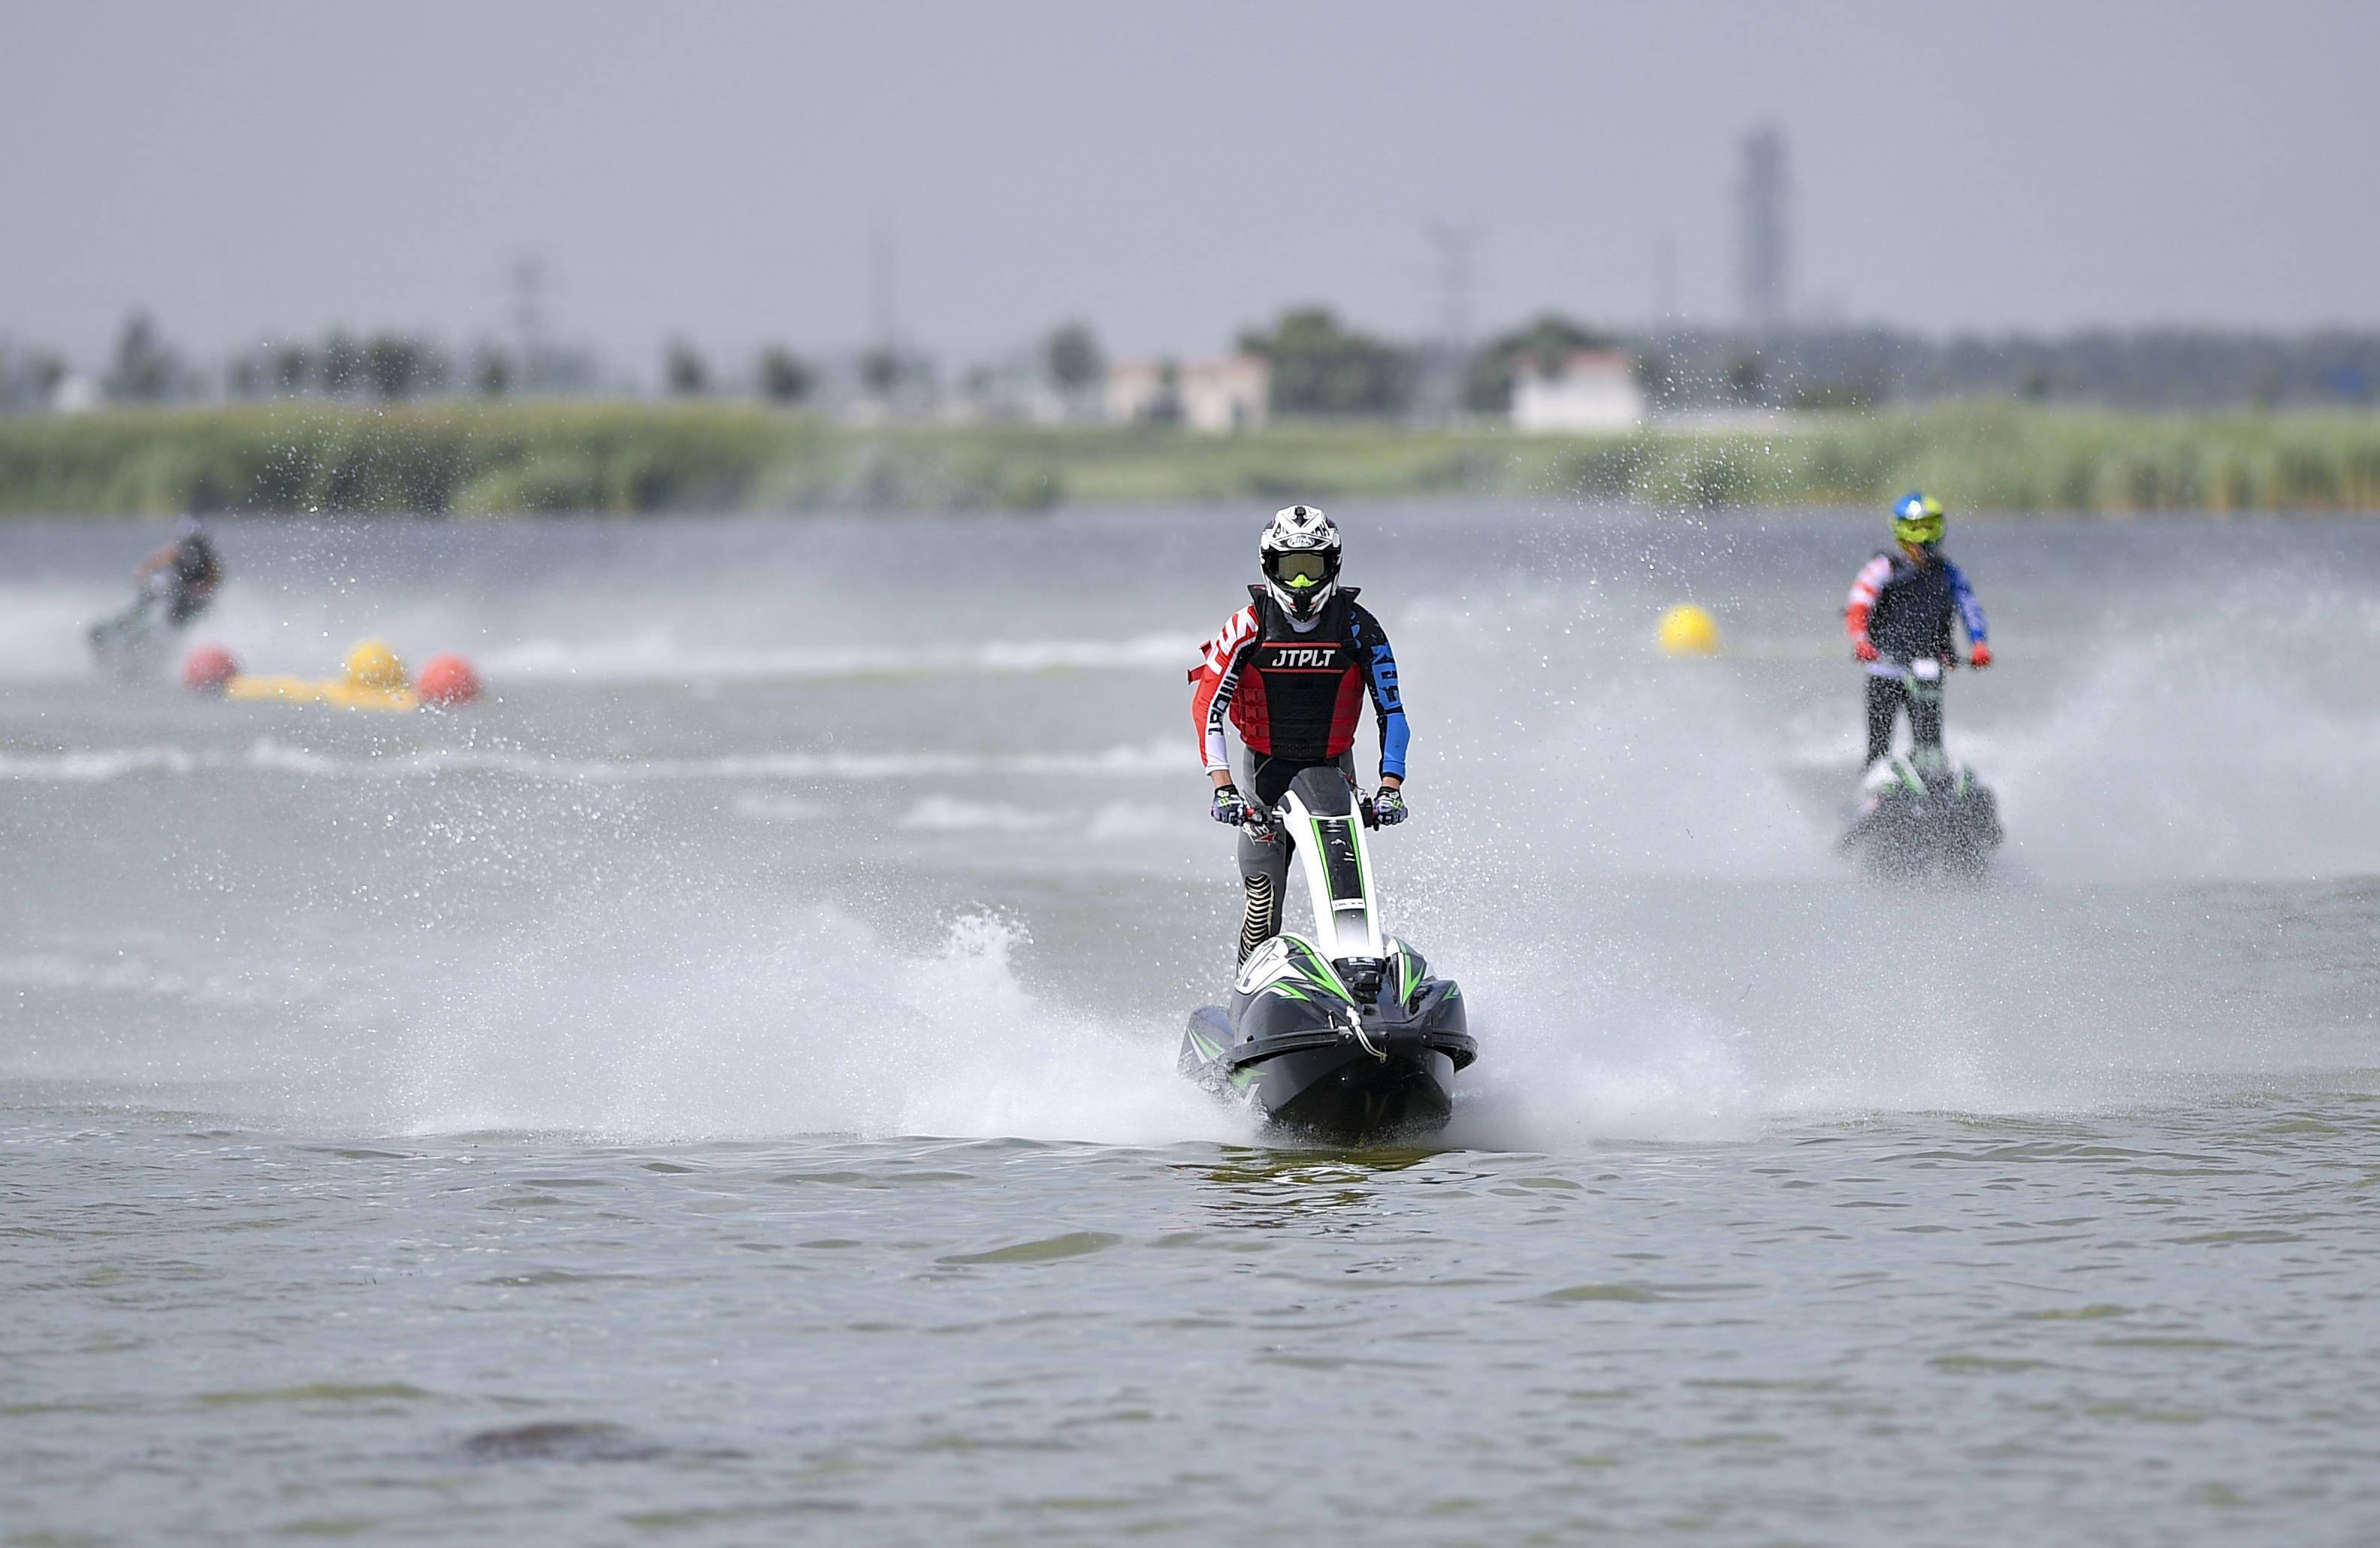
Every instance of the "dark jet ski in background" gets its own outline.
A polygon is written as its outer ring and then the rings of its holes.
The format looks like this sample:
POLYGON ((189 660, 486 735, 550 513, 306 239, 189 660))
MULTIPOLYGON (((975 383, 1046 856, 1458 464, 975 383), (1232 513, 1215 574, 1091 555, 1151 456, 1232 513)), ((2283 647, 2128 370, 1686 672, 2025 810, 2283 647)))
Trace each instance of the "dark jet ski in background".
POLYGON ((1870 876, 1897 881, 1981 880, 2004 836, 1994 795, 1966 765, 1952 761, 1939 748, 1928 748, 1878 761, 1863 778, 1858 816, 1840 846, 1870 876))
POLYGON ((1275 1125, 1331 1140, 1365 1140, 1428 1132, 1443 1126, 1451 1115, 1453 1077, 1477 1056, 1458 985, 1432 976, 1427 961, 1403 941, 1382 934, 1365 833, 1371 814, 1349 781, 1334 768, 1301 772, 1270 816, 1270 824, 1294 847, 1317 916, 1312 935, 1285 932, 1266 943, 1241 966, 1227 1003, 1194 1012, 1180 1048, 1180 1070, 1220 1099, 1245 1103, 1275 1125))
POLYGON ((176 629, 166 621, 170 606, 170 583, 161 575, 146 579, 135 601, 121 612, 90 627, 87 635, 94 662, 103 676, 124 682, 146 681, 162 676, 176 639, 176 629))
POLYGON ((91 627, 87 633, 94 660, 102 672, 127 682, 157 676, 184 628, 208 608, 224 579, 224 568, 201 519, 187 516, 176 524, 172 540, 144 559, 135 575, 136 597, 127 609, 91 627))

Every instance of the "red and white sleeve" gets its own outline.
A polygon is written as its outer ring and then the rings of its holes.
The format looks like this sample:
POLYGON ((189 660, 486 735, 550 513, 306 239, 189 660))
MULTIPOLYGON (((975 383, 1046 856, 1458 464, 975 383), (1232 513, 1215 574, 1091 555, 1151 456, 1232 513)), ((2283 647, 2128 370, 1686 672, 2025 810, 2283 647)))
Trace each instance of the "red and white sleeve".
POLYGON ((1890 562, 1885 555, 1877 555, 1863 567, 1852 583, 1844 611, 1846 632, 1854 642, 1866 638, 1869 618, 1880 594, 1881 587, 1890 573, 1890 562))
POLYGON ((1209 772, 1230 768, 1224 729, 1245 648, 1257 633, 1255 609, 1250 605, 1234 614, 1213 639, 1202 647, 1200 663, 1190 670, 1188 679, 1194 689, 1192 709, 1204 766, 1209 772))

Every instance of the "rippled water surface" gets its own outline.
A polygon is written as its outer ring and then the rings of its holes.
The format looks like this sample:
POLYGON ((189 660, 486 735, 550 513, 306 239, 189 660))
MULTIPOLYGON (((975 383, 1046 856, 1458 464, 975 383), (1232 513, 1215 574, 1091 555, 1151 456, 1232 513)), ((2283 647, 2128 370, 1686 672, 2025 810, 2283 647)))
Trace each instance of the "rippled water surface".
POLYGON ((1181 672, 1244 577, 1248 512, 1079 513, 1039 520, 227 528, 233 586, 203 628, 259 671, 327 672, 358 634, 472 654, 497 691, 466 713, 381 719, 95 685, 76 643, 152 534, 128 526, 0 528, 0 1542, 2361 1542, 2380 1534, 2380 533, 2338 526, 1962 523, 1952 541, 1992 610, 2001 666, 1951 685, 1951 739, 2000 790, 2012 843, 1980 893, 1873 893, 1831 857, 1856 750, 1856 689, 1832 617, 1875 521, 1349 507, 1350 570, 1395 637, 1415 722, 1414 823, 1377 846, 1394 922, 1464 984, 1484 1049, 1443 1150, 1326 1153, 1281 1147, 1173 1076, 1182 1015, 1220 989, 1237 905, 1223 835, 1205 822, 1181 672), (1688 597, 1719 613, 1727 657, 1667 663, 1646 642, 1659 607, 1688 597))

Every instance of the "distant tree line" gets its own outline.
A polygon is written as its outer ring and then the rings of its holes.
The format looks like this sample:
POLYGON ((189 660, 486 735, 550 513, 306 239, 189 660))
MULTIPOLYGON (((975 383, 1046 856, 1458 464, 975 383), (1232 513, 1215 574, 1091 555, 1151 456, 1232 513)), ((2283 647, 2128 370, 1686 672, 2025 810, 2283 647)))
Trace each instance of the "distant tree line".
MULTIPOLYGON (((1444 344, 1411 346, 1350 323, 1327 306, 1303 305, 1240 333, 1236 347, 1270 363, 1270 408, 1277 416, 1379 420, 1414 416, 1429 379, 1427 413, 1501 417, 1524 370, 1553 371, 1574 350, 1613 348, 1631 356, 1637 379, 1656 409, 1684 411, 1719 408, 1846 410, 1964 397, 2174 410, 2380 404, 2380 332, 2329 330, 2299 335, 2175 328, 1938 338, 1887 328, 1813 328, 1755 334, 1719 330, 1611 331, 1549 311, 1453 355, 1444 344)), ((215 376, 198 370, 144 311, 125 321, 103 371, 81 390, 130 405, 191 399, 216 390, 234 399, 296 396, 395 403, 421 397, 571 394, 596 391, 603 379, 590 352, 479 341, 457 353, 426 335, 332 329, 316 339, 271 341, 235 354, 215 376)), ((789 407, 816 401, 830 371, 781 344, 768 344, 723 370, 683 336, 663 347, 659 383, 669 396, 691 399, 735 393, 789 407)), ((1089 323, 1064 322, 1004 366, 978 368, 961 379, 978 395, 1036 379, 1087 413, 1108 372, 1108 358, 1089 323)), ((876 347, 841 369, 842 390, 892 403, 933 395, 934 362, 917 351, 876 347)), ((54 402, 71 374, 58 353, 0 342, 0 412, 34 410, 54 402)))
MULTIPOLYGON (((231 357, 222 376, 225 396, 237 399, 305 396, 391 403, 448 395, 500 398, 520 392, 581 392, 594 387, 599 378, 593 357, 583 351, 552 347, 520 350, 488 339, 475 343, 457 355, 434 337, 396 331, 362 334, 334 327, 315 340, 285 339, 262 343, 231 357)), ((112 380, 107 385, 110 397, 126 397, 112 380)))
MULTIPOLYGON (((1649 401, 1658 408, 1774 408, 1828 411, 1977 396, 2145 409, 2196 409, 2380 404, 2380 333, 2332 330, 2299 335, 2180 329, 2095 330, 2055 337, 2018 335, 1937 339, 1888 329, 1829 329, 1759 335, 1692 331, 1654 334, 1612 332, 1550 311, 1477 345, 1462 364, 1461 408, 1473 414, 1497 416, 1509 411, 1514 381, 1524 369, 1551 372, 1575 350, 1611 348, 1628 354, 1649 401)), ((1397 416, 1412 409, 1421 354, 1344 325, 1326 308, 1287 311, 1272 328, 1245 333, 1240 347, 1273 363, 1272 408, 1281 414, 1397 416)))
MULTIPOLYGON (((1277 414, 1330 417, 1401 417, 1414 411, 1428 352, 1348 327, 1328 308, 1305 307, 1285 311, 1270 328, 1247 330, 1238 340, 1242 351, 1265 358, 1272 367, 1269 408, 1277 414)), ((1458 406, 1470 413, 1500 416, 1509 411, 1515 379, 1524 369, 1555 372, 1573 350, 1621 347, 1619 337, 1558 313, 1549 311, 1477 346, 1455 362, 1459 375, 1458 406)))
MULTIPOLYGON (((335 397, 370 397, 384 401, 399 401, 444 390, 453 378, 454 366, 444 350, 433 342, 406 335, 385 334, 359 336, 335 329, 313 345, 290 342, 269 346, 232 360, 225 384, 230 396, 247 398, 312 394, 335 397)), ((501 394, 506 383, 503 362, 493 360, 474 360, 473 380, 487 378, 501 394)))
MULTIPOLYGON (((757 353, 751 374, 752 392, 768 401, 784 405, 799 404, 810 396, 818 382, 818 372, 811 364, 782 345, 769 345, 757 353)), ((668 394, 675 397, 702 397, 720 390, 720 384, 708 359, 692 343, 681 338, 671 341, 663 351, 663 381, 668 394)))
POLYGON ((2368 405, 2380 401, 2380 333, 2326 330, 2299 335, 2181 328, 2083 331, 2059 336, 1963 335, 1945 340, 1884 328, 1803 329, 1762 335, 1694 330, 1627 339, 1650 378, 1656 403, 1676 407, 1730 404, 1811 408, 1851 408, 1962 397, 1993 397, 2142 409, 2192 409, 2368 405))

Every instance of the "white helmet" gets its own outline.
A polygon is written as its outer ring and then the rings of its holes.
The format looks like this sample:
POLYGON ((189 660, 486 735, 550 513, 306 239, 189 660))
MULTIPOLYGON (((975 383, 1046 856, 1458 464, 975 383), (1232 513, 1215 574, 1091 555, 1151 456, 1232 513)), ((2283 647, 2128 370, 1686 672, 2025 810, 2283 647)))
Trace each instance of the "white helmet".
POLYGON ((1259 540, 1259 556, 1268 587, 1276 603, 1293 619, 1303 623, 1317 616, 1334 592, 1341 565, 1342 544, 1338 529, 1318 507, 1299 504, 1278 512, 1259 540))

